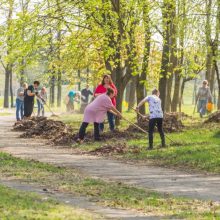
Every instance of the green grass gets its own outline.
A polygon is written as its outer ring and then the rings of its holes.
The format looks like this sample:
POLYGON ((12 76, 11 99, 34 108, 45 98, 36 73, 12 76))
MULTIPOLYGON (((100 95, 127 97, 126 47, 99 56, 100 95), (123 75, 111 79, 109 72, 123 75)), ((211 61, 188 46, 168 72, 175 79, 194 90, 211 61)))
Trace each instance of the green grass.
MULTIPOLYGON (((175 168, 178 167, 184 170, 194 169, 193 170, 216 173, 220 173, 220 161, 219 157, 220 153, 220 127, 218 124, 204 125, 197 115, 193 119, 189 118, 183 121, 186 127, 182 132, 167 134, 167 142, 168 148, 164 149, 160 149, 156 146, 160 145, 160 139, 158 134, 155 134, 155 150, 151 151, 146 151, 148 144, 147 136, 143 134, 134 139, 110 140, 112 139, 99 143, 85 143, 82 145, 73 145, 74 148, 83 149, 83 151, 90 151, 96 149, 105 144, 117 145, 121 141, 125 141, 129 147, 136 147, 140 150, 135 154, 131 151, 119 156, 126 159, 139 160, 143 161, 150 160, 157 164, 175 168), (168 138, 171 138, 173 141, 179 143, 175 146, 168 138)), ((71 115, 60 118, 66 123, 72 126, 76 132, 79 127, 83 115, 71 115)), ((136 118, 134 113, 129 113, 125 112, 124 116, 134 123, 136 118)), ((129 125, 126 121, 122 121, 120 128, 120 130, 126 129, 129 125)), ((88 130, 92 130, 94 126, 90 126, 88 130)), ((109 128, 107 124, 105 128, 109 128)))
MULTIPOLYGON (((220 210, 220 205, 216 203, 212 204, 203 201, 179 198, 175 198, 166 194, 164 195, 147 190, 129 186, 115 182, 108 182, 97 179, 94 179, 86 176, 73 169, 57 167, 39 162, 23 160, 15 158, 5 153, 0 153, 0 176, 5 178, 6 177, 13 179, 17 179, 31 183, 36 183, 41 184, 49 188, 53 188, 71 193, 88 196, 92 199, 94 199, 103 205, 122 208, 138 210, 151 215, 165 217, 169 217, 195 219, 220 219, 216 216, 220 210)), ((38 204, 38 199, 34 204, 36 214, 41 214, 49 212, 49 210, 63 210, 58 208, 54 209, 50 209, 49 204, 44 205, 38 204)), ((4 209, 8 208, 8 213, 13 214, 13 198, 12 200, 11 205, 3 205, 4 209)), ((23 207, 17 208, 18 209, 26 210, 25 206, 31 203, 29 202, 16 201, 23 207)), ((23 199, 23 192, 22 195, 16 194, 19 199, 23 199)), ((0 197, 0 208, 2 200, 4 204, 4 197, 0 197)), ((50 203, 51 207, 54 203, 50 203)), ((61 211, 57 213, 62 213, 61 211)))
POLYGON ((0 185, 0 220, 23 220, 27 219, 28 220, 35 219, 50 220, 55 219, 53 220, 64 219, 76 220, 99 219, 94 217, 89 213, 80 211, 69 206, 65 206, 56 202, 55 200, 44 198, 33 193, 27 193, 11 189, 0 185))

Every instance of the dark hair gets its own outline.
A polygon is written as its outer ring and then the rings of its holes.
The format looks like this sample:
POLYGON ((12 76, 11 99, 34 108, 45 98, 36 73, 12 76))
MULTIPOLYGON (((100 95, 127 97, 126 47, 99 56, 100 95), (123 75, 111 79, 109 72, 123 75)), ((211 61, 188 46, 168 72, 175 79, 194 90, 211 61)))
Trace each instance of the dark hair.
POLYGON ((107 74, 103 76, 102 83, 100 84, 105 85, 105 81, 104 83, 105 78, 109 78, 109 84, 112 84, 113 83, 110 75, 107 74))
POLYGON ((40 84, 40 82, 38 81, 34 81, 34 85, 35 84, 39 86, 40 84))
POLYGON ((154 89, 152 92, 152 95, 157 95, 159 91, 158 89, 154 89))
POLYGON ((110 96, 112 94, 114 94, 114 90, 112 88, 108 88, 107 91, 107 95, 110 96))

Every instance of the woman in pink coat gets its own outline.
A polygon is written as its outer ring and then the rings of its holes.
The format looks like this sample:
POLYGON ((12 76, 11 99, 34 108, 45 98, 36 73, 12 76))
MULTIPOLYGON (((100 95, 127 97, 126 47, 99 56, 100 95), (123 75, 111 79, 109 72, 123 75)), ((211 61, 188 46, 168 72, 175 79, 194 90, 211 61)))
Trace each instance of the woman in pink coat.
POLYGON ((94 139, 97 141, 101 140, 100 139, 99 128, 99 124, 103 122, 106 114, 109 111, 113 112, 116 115, 121 118, 122 117, 121 113, 117 110, 113 104, 111 99, 113 98, 115 94, 113 89, 112 88, 108 88, 106 93, 100 95, 91 103, 85 108, 84 115, 83 123, 82 124, 79 131, 79 137, 77 141, 81 143, 85 137, 86 129, 89 123, 94 123, 94 139))

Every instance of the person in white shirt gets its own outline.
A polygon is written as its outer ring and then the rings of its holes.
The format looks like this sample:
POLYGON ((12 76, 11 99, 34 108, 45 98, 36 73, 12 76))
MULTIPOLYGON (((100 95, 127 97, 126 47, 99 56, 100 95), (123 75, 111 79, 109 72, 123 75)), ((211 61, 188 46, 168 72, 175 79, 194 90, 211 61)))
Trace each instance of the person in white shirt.
POLYGON ((162 147, 165 147, 165 137, 163 129, 163 113, 161 105, 161 101, 159 97, 160 95, 159 90, 155 89, 152 91, 152 95, 150 95, 143 99, 138 105, 136 109, 138 111, 141 106, 147 102, 149 103, 150 120, 149 121, 149 145, 148 150, 152 150, 153 148, 153 135, 155 126, 157 126, 158 130, 158 131, 160 134, 162 145, 162 147))

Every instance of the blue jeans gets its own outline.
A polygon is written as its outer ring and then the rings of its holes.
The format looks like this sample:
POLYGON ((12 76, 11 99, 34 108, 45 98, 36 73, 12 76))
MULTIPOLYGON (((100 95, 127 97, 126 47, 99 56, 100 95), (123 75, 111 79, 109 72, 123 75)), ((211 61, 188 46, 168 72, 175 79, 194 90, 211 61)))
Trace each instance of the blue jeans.
MULTIPOLYGON (((115 128, 115 117, 113 113, 109 112, 107 112, 107 114, 109 125, 110 130, 113 131, 115 128)), ((99 126, 100 131, 103 131, 104 129, 104 123, 100 123, 99 126)))
POLYGON ((40 115, 42 110, 42 115, 44 118, 44 105, 38 100, 37 99, 38 111, 38 118, 40 115))
POLYGON ((23 118, 24 114, 24 102, 17 98, 16 101, 16 118, 17 120, 21 120, 23 118))
POLYGON ((207 103, 207 100, 199 100, 198 103, 198 112, 200 113, 200 117, 201 116, 205 115, 207 111, 206 107, 207 103))

